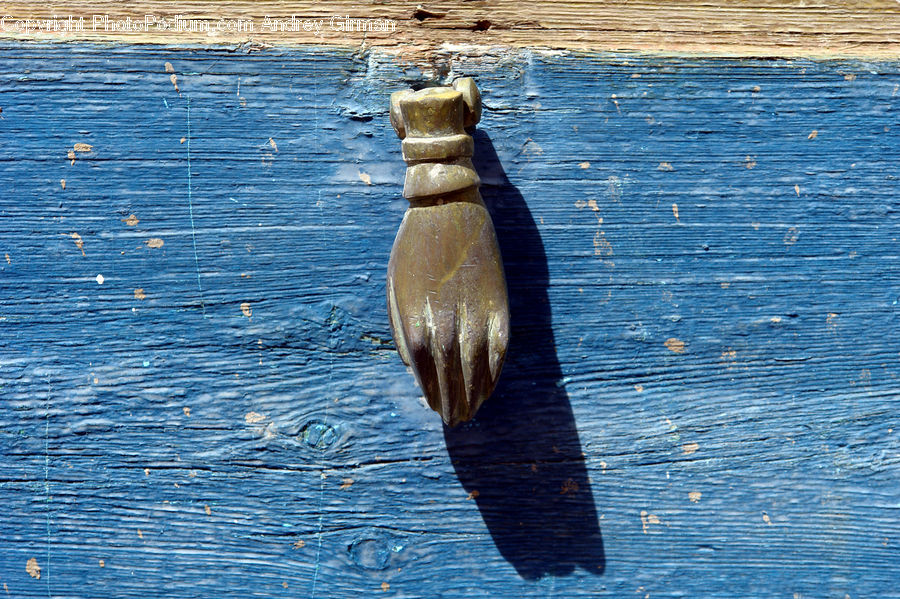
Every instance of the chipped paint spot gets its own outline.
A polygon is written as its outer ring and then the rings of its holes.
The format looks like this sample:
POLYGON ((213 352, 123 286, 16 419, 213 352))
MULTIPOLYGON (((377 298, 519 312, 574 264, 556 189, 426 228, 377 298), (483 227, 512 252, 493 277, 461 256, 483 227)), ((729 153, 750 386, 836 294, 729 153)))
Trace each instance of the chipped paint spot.
POLYGON ((265 420, 265 416, 262 414, 253 411, 246 413, 244 419, 247 424, 253 424, 258 423, 265 420))
POLYGON ((786 232, 784 236, 783 241, 788 246, 792 245, 798 241, 799 237, 799 231, 797 227, 790 227, 786 232))
POLYGON ((795 192, 798 197, 800 196, 800 188, 798 184, 795 184, 794 187, 795 192))
POLYGON ((675 353, 685 353, 685 342, 673 337, 674 338, 668 338, 663 344, 671 351, 675 353))
POLYGON ((642 510, 640 514, 642 525, 642 530, 644 534, 647 534, 650 526, 655 525, 661 524, 660 518, 654 514, 648 513, 646 510, 642 510))
POLYGON ((757 164, 756 160, 752 157, 749 155, 745 156, 744 165, 747 169, 753 169, 757 164))
POLYGON ((639 393, 640 393, 644 391, 644 389, 643 385, 639 384, 635 384, 634 387, 635 390, 639 393))
POLYGON ((296 549, 300 549, 304 547, 305 545, 305 541, 301 539, 299 539, 291 546, 296 549))
POLYGON ((767 513, 763 512, 762 517, 763 520, 766 524, 771 525, 772 525, 771 519, 770 518, 767 513))
POLYGON ((137 529, 137 533, 140 539, 143 539, 143 534, 141 529, 137 529))
POLYGON ((371 186, 372 184, 370 175, 361 171, 359 171, 358 175, 360 180, 366 184, 367 185, 371 186))
POLYGON ((149 468, 145 468, 144 471, 145 476, 149 476, 150 472, 149 468))
POLYGON ((590 167, 590 162, 585 161, 580 163, 579 164, 580 168, 585 169, 591 168, 590 167))
POLYGON ((268 141, 271 147, 276 153, 278 152, 278 148, 276 143, 273 138, 270 137, 268 141))
POLYGON ((169 77, 170 81, 172 84, 176 92, 180 93, 180 92, 177 81, 177 76, 175 73, 171 73, 169 77))
POLYGON ((687 443, 682 445, 682 450, 684 455, 689 455, 693 454, 699 450, 699 444, 695 442, 690 442, 692 443, 687 443))
POLYGON ((602 470, 602 473, 606 474, 606 468, 607 470, 608 464, 604 461, 600 461, 599 464, 602 470))
POLYGON ((613 175, 607 179, 608 186, 608 190, 612 201, 618 203, 621 198, 622 183, 621 179, 613 175))
POLYGON ((82 237, 75 232, 70 233, 70 237, 73 239, 76 246, 81 252, 84 257, 86 255, 84 249, 84 243, 82 237))
POLYGON ((74 165, 76 157, 75 152, 72 150, 68 150, 67 154, 67 158, 71 160, 71 165, 74 165))
POLYGON ((183 407, 183 412, 185 415, 186 416, 190 417, 191 415, 191 411, 190 407, 186 406, 183 407))
POLYGON ((204 510, 207 516, 211 515, 211 507, 208 505, 204 505, 204 510))
POLYGON ((382 591, 387 592, 390 588, 390 584, 386 582, 382 582, 380 586, 381 586, 382 591))
POLYGON ((186 137, 182 137, 181 139, 180 137, 180 144, 184 144, 186 140, 186 137))
POLYGON ((152 249, 156 249, 160 248, 164 246, 164 240, 160 238, 150 238, 144 242, 148 247, 152 249))
POLYGON ((250 318, 252 314, 252 310, 250 304, 247 302, 243 302, 240 306, 241 311, 243 315, 249 318, 250 318))
POLYGON ((828 313, 826 319, 826 325, 831 332, 835 333, 837 332, 838 324, 837 322, 839 314, 835 313, 828 313))
POLYGON ((702 492, 696 491, 692 491, 688 493, 689 500, 693 503, 695 503, 699 502, 702 496, 702 492))
MULTIPOLYGON (((590 207, 592 211, 600 211, 599 207, 595 199, 585 200, 580 199, 576 200, 574 204, 576 208, 580 209, 586 207, 590 207)), ((602 217, 600 220, 602 225, 602 217)))
POLYGON ((594 254, 598 256, 608 257, 613 255, 613 250, 611 245, 605 237, 604 231, 597 231, 594 236, 593 240, 594 250, 594 254))
POLYGON ((849 73, 844 75, 844 79, 849 82, 851 82, 855 80, 857 76, 857 75, 853 73, 849 73))
POLYGON ((657 170, 662 171, 674 171, 674 169, 671 163, 667 162, 660 162, 657 168, 657 170))
POLYGON ((66 189, 66 181, 65 179, 61 179, 60 181, 61 189, 64 190, 66 189))
POLYGON ((729 282, 722 282, 721 281, 720 286, 723 289, 727 289, 730 287, 731 283, 729 282))
POLYGON ((869 368, 865 368, 860 371, 859 379, 851 381, 851 385, 855 386, 860 385, 866 387, 870 387, 871 383, 871 372, 869 368))
POLYGON ((144 300, 146 297, 146 295, 143 288, 136 288, 134 291, 134 298, 140 300, 144 300))
POLYGON ((104 568, 105 566, 105 560, 101 559, 98 562, 100 568, 104 568))
POLYGON ((11 259, 8 253, 4 253, 6 254, 4 256, 7 263, 7 264, 11 264, 11 259))
POLYGON ((140 222, 136 215, 132 214, 127 217, 127 218, 122 220, 129 226, 134 226, 138 224, 140 222))
POLYGON ((750 90, 754 93, 758 93, 761 91, 761 87, 758 85, 756 85, 750 90))
POLYGON ((539 155, 543 154, 543 150, 541 146, 531 138, 527 138, 523 147, 523 154, 530 154, 539 155))
POLYGON ((102 274, 98 274, 96 277, 96 281, 97 283, 102 285, 103 284, 105 279, 102 274))
POLYGON ((472 491, 467 495, 467 500, 470 500, 475 499, 480 496, 480 493, 477 489, 472 491))
POLYGON ((354 480, 351 478, 343 478, 341 484, 339 488, 341 490, 346 490, 350 488, 354 483, 354 480))
POLYGON ((74 150, 77 152, 87 153, 91 152, 93 148, 91 144, 83 143, 79 142, 74 144, 74 150))
POLYGON ((678 223, 679 221, 680 223, 679 216, 679 211, 677 203, 673 203, 672 206, 672 210, 674 217, 678 223))
POLYGON ((575 480, 571 478, 569 478, 562 484, 560 494, 574 494, 579 490, 579 486, 575 480))
POLYGON ((814 129, 814 130, 811 131, 808 136, 808 140, 815 140, 818 135, 818 131, 814 129))
POLYGON ((41 570, 35 557, 33 557, 27 560, 26 567, 26 572, 32 577, 36 579, 40 579, 41 575, 41 570))
POLYGON ((617 95, 615 94, 610 94, 610 99, 615 106, 618 113, 621 114, 621 111, 620 106, 617 100, 617 95))
POLYGON ((173 65, 169 62, 167 60, 164 65, 165 71, 168 73, 175 73, 173 65))

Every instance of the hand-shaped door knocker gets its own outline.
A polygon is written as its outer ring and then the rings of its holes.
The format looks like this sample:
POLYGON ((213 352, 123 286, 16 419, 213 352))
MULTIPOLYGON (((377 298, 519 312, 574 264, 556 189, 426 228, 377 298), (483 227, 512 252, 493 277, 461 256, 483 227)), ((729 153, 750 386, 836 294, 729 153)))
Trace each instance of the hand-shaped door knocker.
POLYGON ((439 413, 446 424, 452 426, 471 419, 496 386, 505 356, 509 337, 509 311, 504 270, 493 224, 478 190, 480 180, 471 161, 475 142, 465 131, 480 121, 481 98, 472 78, 456 80, 452 87, 437 87, 396 92, 391 95, 390 120, 402 142, 402 157, 408 164, 403 193, 409 204, 392 247, 387 276, 388 311, 392 333, 400 356, 413 371, 430 407, 439 413))

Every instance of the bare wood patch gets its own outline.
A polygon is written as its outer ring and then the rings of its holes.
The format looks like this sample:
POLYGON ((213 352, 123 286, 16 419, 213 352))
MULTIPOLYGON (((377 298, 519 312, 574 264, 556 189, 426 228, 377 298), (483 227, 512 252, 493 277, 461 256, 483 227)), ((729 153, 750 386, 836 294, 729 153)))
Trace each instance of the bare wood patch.
MULTIPOLYGON (((129 3, 80 1, 69 3, 63 19, 58 8, 19 1, 6 5, 7 22, 32 21, 31 29, 7 27, 0 31, 0 38, 38 40, 81 40, 153 43, 222 44, 261 48, 272 45, 365 46, 383 48, 414 60, 431 57, 446 43, 464 41, 479 46, 534 47, 536 43, 549 49, 711 54, 733 56, 790 56, 892 58, 900 56, 897 40, 900 30, 900 4, 890 0, 875 0, 861 6, 856 3, 829 3, 811 10, 799 2, 721 0, 713 3, 694 0, 674 6, 658 2, 638 4, 590 4, 559 0, 530 5, 508 0, 486 3, 460 3, 441 0, 412 7, 406 3, 384 3, 376 0, 282 3, 275 15, 271 8, 246 0, 223 5, 211 1, 160 3, 144 0, 129 3), (86 23, 81 30, 65 31, 51 21, 67 20, 69 15, 86 23), (146 23, 145 15, 152 15, 153 21, 146 23)), ((175 69, 165 66, 175 85, 175 69)))

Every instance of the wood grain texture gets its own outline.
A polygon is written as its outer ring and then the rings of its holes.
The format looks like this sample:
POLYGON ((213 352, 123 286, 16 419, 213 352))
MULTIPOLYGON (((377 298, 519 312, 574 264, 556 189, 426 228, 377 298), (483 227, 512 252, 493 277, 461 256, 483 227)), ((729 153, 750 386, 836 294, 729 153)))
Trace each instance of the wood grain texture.
POLYGON ((768 57, 812 56, 900 59, 900 5, 894 0, 836 1, 729 0, 676 2, 663 0, 598 2, 563 0, 535 3, 508 0, 457 2, 448 0, 388 2, 380 0, 315 2, 185 1, 162 3, 151 0, 128 2, 84 0, 55 3, 5 2, 2 13, 8 17, 0 29, 0 38, 51 40, 57 39, 182 44, 300 44, 377 47, 425 65, 450 49, 462 45, 561 49, 684 53, 768 57), (385 30, 347 32, 341 21, 345 17, 367 20, 389 19, 394 24, 385 30), (48 34, 45 19, 67 20, 70 16, 86 20, 80 31, 59 32, 64 25, 51 25, 48 34))
POLYGON ((335 49, 275 49, 243 54, 221 49, 9 43, 0 47, 0 557, 0 587, 8 597, 707 597, 900 597, 900 457, 898 304, 900 281, 897 157, 900 68, 896 62, 710 60, 606 55, 549 56, 527 51, 456 57, 445 71, 475 77, 485 99, 475 157, 505 259, 512 313, 511 348, 499 388, 472 424, 448 432, 427 408, 389 340, 384 283, 388 254, 406 203, 400 196, 404 164, 387 116, 389 92, 422 80, 418 70, 386 55, 335 49))

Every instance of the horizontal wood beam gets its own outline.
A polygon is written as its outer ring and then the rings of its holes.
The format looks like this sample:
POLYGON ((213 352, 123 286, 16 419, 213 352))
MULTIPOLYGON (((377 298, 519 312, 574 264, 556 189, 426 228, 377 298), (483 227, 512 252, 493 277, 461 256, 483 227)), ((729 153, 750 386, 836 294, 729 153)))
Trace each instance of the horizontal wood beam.
POLYGON ((320 45, 354 47, 375 47, 414 58, 428 58, 449 45, 536 47, 564 50, 631 51, 667 54, 689 53, 729 56, 897 59, 900 55, 900 3, 893 0, 878 0, 849 2, 821 1, 738 0, 670 2, 660 0, 596 2, 564 0, 530 3, 506 0, 457 3, 445 1, 384 3, 378 0, 336 0, 329 2, 253 2, 245 0, 225 4, 207 0, 164 3, 148 0, 127 3, 85 0, 60 3, 9 2, 3 6, 0 39, 97 41, 131 43, 258 45, 320 45))
POLYGON ((415 80, 406 65, 390 56, 303 47, 247 53, 219 48, 1 42, 0 55, 0 599, 395 598, 642 599, 777 597, 897 599, 900 541, 900 348, 896 337, 900 280, 897 156, 900 63, 559 56, 508 50, 500 61, 460 55, 453 68, 475 78, 485 101, 473 158, 500 242, 511 306, 510 350, 497 391, 471 424, 445 432, 391 342, 385 287, 388 256, 408 203, 401 195, 405 165, 389 116, 389 94, 415 80))

